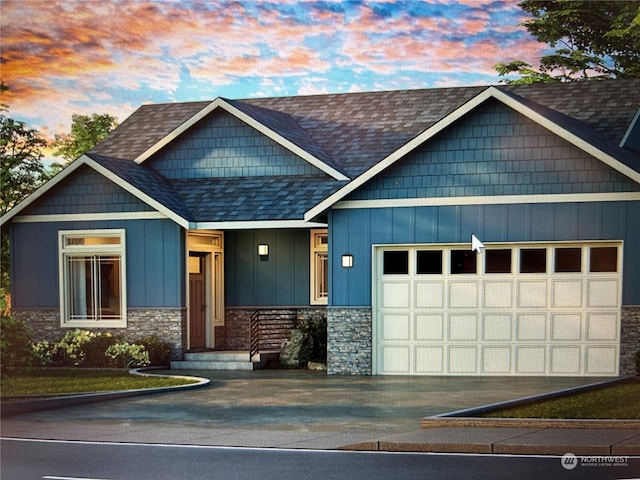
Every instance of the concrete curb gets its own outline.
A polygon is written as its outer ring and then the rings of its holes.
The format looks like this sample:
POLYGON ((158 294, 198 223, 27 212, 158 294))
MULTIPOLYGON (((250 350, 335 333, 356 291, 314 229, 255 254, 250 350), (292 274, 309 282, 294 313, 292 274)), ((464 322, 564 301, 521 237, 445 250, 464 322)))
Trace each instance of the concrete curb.
POLYGON ((536 429, 551 428, 592 429, 633 429, 640 430, 640 420, 618 420, 564 419, 542 419, 490 418, 465 417, 451 418, 440 418, 431 417, 422 419, 421 424, 422 429, 449 427, 490 427, 513 428, 532 428, 536 429))
POLYGON ((23 400, 2 402, 0 406, 0 416, 4 417, 29 412, 98 402, 131 397, 170 392, 202 388, 211 384, 210 378, 179 375, 166 375, 150 373, 154 370, 166 370, 166 367, 149 367, 128 370, 131 375, 167 377, 199 380, 192 384, 164 387, 141 389, 104 392, 59 396, 44 398, 40 397, 30 400, 31 396, 23 397, 23 400))
POLYGON ((520 406, 546 400, 550 400, 573 394, 585 392, 607 386, 625 382, 636 377, 627 376, 614 379, 541 394, 467 409, 460 410, 430 417, 421 418, 421 428, 456 427, 512 427, 535 428, 631 428, 640 429, 640 420, 560 419, 527 419, 505 418, 483 418, 479 415, 511 407, 520 406))

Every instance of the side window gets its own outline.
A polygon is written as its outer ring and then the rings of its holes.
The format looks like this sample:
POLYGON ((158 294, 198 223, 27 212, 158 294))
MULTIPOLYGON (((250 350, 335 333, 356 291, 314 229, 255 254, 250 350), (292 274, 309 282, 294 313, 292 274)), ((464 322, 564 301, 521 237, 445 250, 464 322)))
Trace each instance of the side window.
POLYGON ((125 263, 124 259, 125 245, 125 230, 100 230, 98 231, 60 231, 60 281, 61 319, 62 325, 72 327, 87 326, 126 327, 125 263))
POLYGON ((311 230, 311 240, 310 251, 311 255, 310 264, 310 284, 311 286, 310 299, 311 304, 319 305, 328 303, 328 235, 327 230, 311 230))

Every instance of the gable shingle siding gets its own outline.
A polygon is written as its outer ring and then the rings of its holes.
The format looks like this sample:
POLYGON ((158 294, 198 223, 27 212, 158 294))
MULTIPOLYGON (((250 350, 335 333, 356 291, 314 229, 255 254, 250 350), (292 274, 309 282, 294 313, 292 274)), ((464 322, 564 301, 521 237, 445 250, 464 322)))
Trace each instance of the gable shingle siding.
POLYGON ((145 163, 166 177, 172 179, 248 177, 284 175, 309 175, 323 173, 318 169, 227 112, 215 112, 180 137, 180 140, 172 143, 145 163))
POLYGON ((625 192, 640 191, 640 185, 530 120, 497 101, 482 105, 441 134, 389 168, 349 196, 348 200, 512 195, 625 192))

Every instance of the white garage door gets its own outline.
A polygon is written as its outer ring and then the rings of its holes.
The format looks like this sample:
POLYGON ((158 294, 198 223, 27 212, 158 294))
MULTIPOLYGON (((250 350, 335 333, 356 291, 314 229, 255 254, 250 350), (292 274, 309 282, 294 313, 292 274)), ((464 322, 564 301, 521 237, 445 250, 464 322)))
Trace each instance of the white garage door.
POLYGON ((374 304, 374 374, 461 375, 618 375, 621 290, 622 243, 575 243, 490 245, 480 254, 470 253, 468 245, 446 245, 377 247, 375 251, 374 276, 376 280, 374 304))

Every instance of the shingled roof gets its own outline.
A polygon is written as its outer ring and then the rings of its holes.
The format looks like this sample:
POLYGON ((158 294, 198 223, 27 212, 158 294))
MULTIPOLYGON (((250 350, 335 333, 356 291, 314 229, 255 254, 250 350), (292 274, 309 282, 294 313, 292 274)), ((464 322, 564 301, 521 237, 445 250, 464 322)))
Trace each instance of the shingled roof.
MULTIPOLYGON (((457 118, 459 111, 463 115, 489 95, 513 102, 515 108, 538 114, 546 121, 598 151, 617 168, 638 179, 640 160, 636 152, 618 147, 640 106, 640 79, 567 83, 461 87, 233 100, 217 99, 213 101, 147 105, 141 106, 115 130, 89 152, 87 158, 110 172, 145 197, 163 206, 182 222, 235 222, 263 220, 309 220, 422 142, 457 118), (325 174, 294 177, 216 178, 193 180, 168 180, 143 162, 218 107, 226 109, 292 151, 318 166, 325 174)), ((10 212, 3 222, 16 213, 10 212)), ((40 196, 47 188, 37 191, 40 196)))
MULTIPOLYGON (((308 148, 317 157, 354 178, 483 91, 488 87, 478 86, 322 95, 262 98, 227 101, 254 119, 285 135, 302 148, 308 148)), ((575 119, 615 144, 620 142, 640 103, 640 79, 623 80, 523 85, 501 85, 496 87, 575 119)), ((135 159, 212 102, 194 102, 143 106, 135 112, 101 143, 94 148, 92 152, 113 157, 135 159)))

